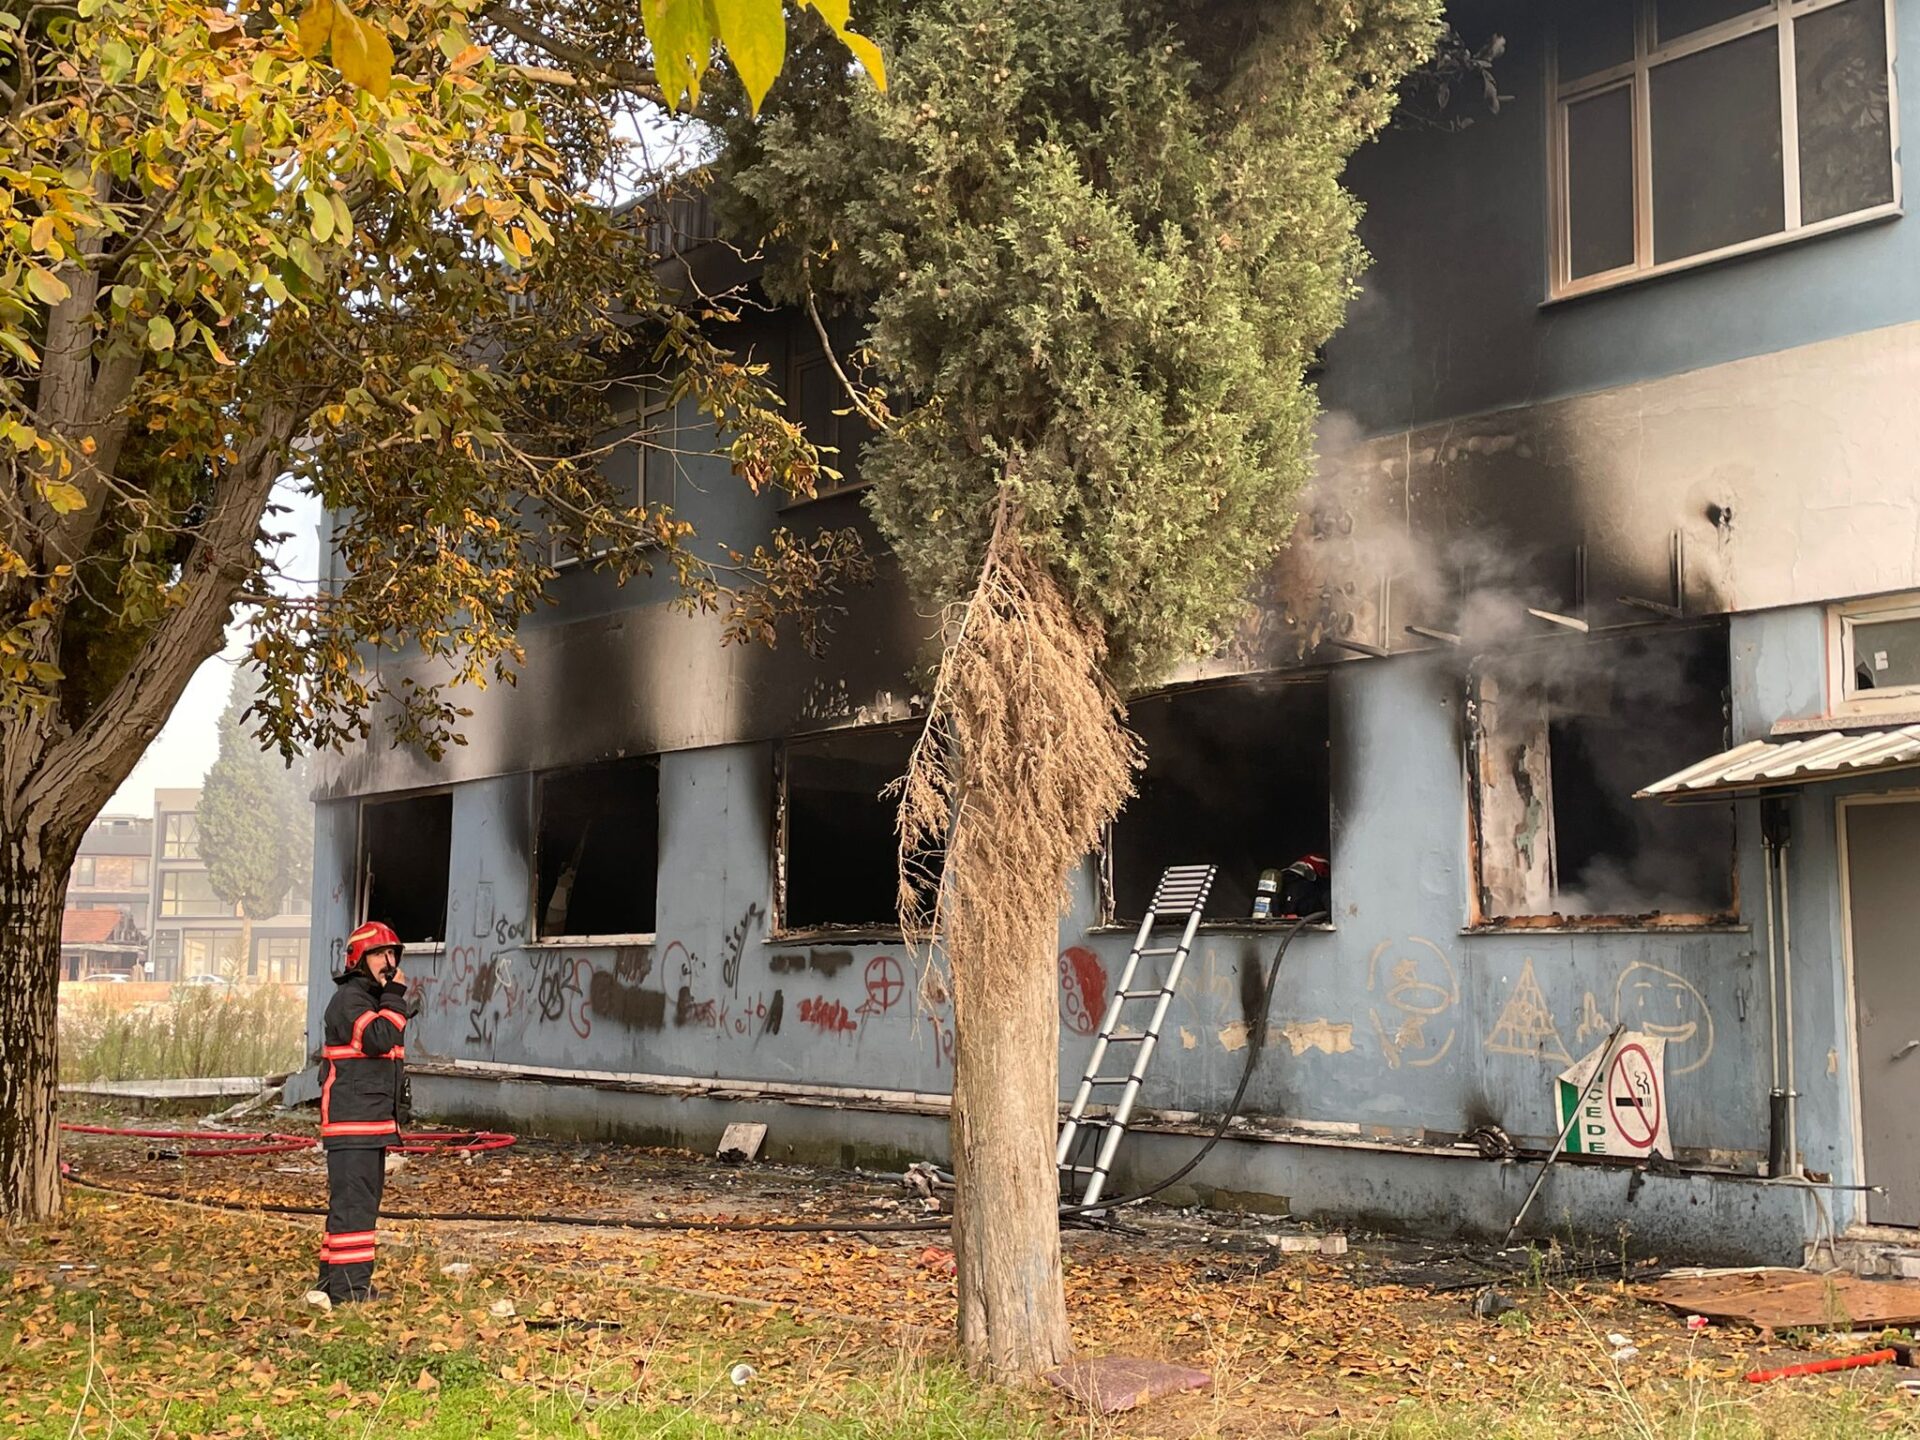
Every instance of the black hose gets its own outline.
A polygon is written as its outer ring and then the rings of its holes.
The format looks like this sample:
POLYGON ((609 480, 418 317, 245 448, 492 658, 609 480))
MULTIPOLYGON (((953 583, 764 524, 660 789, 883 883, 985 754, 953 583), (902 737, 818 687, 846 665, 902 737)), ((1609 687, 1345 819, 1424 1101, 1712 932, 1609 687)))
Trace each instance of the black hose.
POLYGON ((1061 1208, 1063 1218, 1095 1213, 1140 1202, 1166 1190, 1193 1171, 1225 1136, 1236 1118, 1265 1043, 1273 995, 1284 957, 1292 941, 1307 924, 1327 920, 1326 911, 1297 918, 1281 938, 1268 971, 1259 1006, 1249 1028, 1247 1055, 1237 1087, 1214 1132, 1183 1166, 1150 1188, 1131 1195, 1109 1200, 1104 1198, 1093 1204, 1061 1208))
MULTIPOLYGON (((912 1221, 862 1221, 788 1222, 733 1220, 667 1220, 521 1212, 383 1211, 381 1218, 401 1221, 511 1223, 649 1231, 736 1232, 819 1234, 871 1232, 929 1232, 949 1229, 951 1216, 912 1221)), ((1281 939, 1267 974, 1258 1010, 1250 1026, 1247 1056, 1236 1090, 1213 1134, 1183 1166, 1153 1186, 1132 1195, 1103 1200, 1091 1205, 1061 1206, 1061 1218, 1073 1218, 1139 1203, 1169 1188, 1194 1170, 1225 1136, 1237 1114, 1264 1046, 1274 988, 1288 947, 1305 925, 1328 918, 1322 913, 1297 918, 1281 939)), ((96 1180, 84 1175, 69 1163, 63 1166, 63 1177, 82 1187, 104 1192, 246 1213, 325 1216, 327 1208, 267 1201, 249 1202, 199 1197, 96 1180)))
MULTIPOLYGON (((816 1234, 867 1232, 920 1232, 946 1229, 952 1221, 945 1217, 914 1221, 857 1221, 804 1222, 689 1220, 605 1217, 529 1212, 493 1212, 382 1210, 381 1220, 546 1224, 575 1227, 661 1231, 717 1231, 816 1234)), ((106 1192, 245 1213, 325 1216, 327 1207, 265 1201, 249 1202, 197 1196, 100 1181, 68 1168, 65 1178, 82 1187, 106 1192)))

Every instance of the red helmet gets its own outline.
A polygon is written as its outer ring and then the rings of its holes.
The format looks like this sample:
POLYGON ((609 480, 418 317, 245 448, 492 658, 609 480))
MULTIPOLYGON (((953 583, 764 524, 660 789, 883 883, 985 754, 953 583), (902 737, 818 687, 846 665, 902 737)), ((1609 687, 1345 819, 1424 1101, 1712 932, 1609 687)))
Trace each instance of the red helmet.
POLYGON ((354 930, 348 938, 345 959, 346 969, 351 970, 359 966, 370 953, 383 949, 392 949, 399 953, 404 948, 395 931, 389 926, 380 922, 366 922, 354 930))

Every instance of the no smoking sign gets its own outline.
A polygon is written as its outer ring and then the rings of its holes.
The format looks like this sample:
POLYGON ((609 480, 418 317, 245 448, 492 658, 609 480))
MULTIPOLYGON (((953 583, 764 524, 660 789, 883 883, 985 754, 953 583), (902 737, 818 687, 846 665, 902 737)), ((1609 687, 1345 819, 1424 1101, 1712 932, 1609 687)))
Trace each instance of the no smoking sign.
POLYGON ((1654 1152, 1672 1158, 1663 1070, 1665 1039, 1638 1033, 1626 1033, 1609 1056, 1603 1044, 1558 1077, 1558 1114, 1563 1127, 1578 1106, 1578 1115, 1567 1135, 1567 1153, 1640 1157, 1654 1152), (1596 1072, 1604 1060, 1606 1073, 1596 1079, 1596 1072))

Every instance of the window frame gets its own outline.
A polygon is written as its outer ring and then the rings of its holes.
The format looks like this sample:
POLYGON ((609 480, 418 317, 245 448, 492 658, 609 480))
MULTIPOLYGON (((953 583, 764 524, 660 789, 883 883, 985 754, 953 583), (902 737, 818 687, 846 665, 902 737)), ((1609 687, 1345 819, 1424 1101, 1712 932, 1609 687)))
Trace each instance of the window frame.
POLYGON ((160 860, 165 861, 195 861, 199 860, 197 811, 171 811, 162 817, 160 860), (179 828, 182 833, 175 834, 176 822, 181 822, 179 828))
POLYGON ((1549 252, 1548 303, 1606 290, 1897 217, 1903 213, 1896 37, 1892 0, 1880 0, 1886 36, 1890 201, 1812 223, 1803 223, 1795 23, 1849 0, 1769 0, 1764 8, 1657 44, 1657 0, 1634 0, 1634 59, 1563 83, 1559 75, 1558 28, 1554 26, 1547 43, 1549 252), (1783 226, 1777 231, 1661 263, 1654 259, 1651 74, 1661 66, 1770 29, 1777 31, 1781 113, 1783 226), (1576 279, 1571 274, 1570 162, 1568 113, 1572 105, 1625 85, 1630 95, 1635 257, 1630 264, 1576 279))
POLYGON ((205 884, 208 902, 216 907, 225 905, 213 891, 208 873, 200 869, 180 869, 164 872, 160 878, 159 897, 159 914, 164 919, 209 919, 232 918, 232 907, 207 910, 181 909, 180 905, 194 902, 197 897, 184 897, 179 894, 179 887, 188 879, 197 878, 205 884), (170 885, 174 893, 169 895, 170 885))
MULTIPOLYGON (((667 393, 656 393, 631 413, 619 415, 614 428, 627 431, 608 447, 609 455, 631 446, 636 472, 636 498, 643 507, 648 504, 647 495, 646 461, 652 447, 652 436, 662 431, 674 437, 673 452, 676 456, 672 501, 667 502, 669 509, 677 498, 679 473, 677 439, 681 431, 677 417, 678 402, 667 393), (663 414, 672 422, 663 428, 659 422, 663 414)), ((581 567, 589 560, 599 559, 616 548, 611 542, 603 541, 591 550, 582 551, 568 538, 548 538, 548 564, 553 570, 561 572, 581 567)), ((645 537, 630 548, 639 551, 657 548, 659 541, 645 537)))
MULTIPOLYGON (((1465 677, 1463 727, 1465 747, 1466 919, 1462 934, 1494 934, 1533 931, 1560 933, 1610 932, 1615 933, 1746 933, 1750 928, 1744 913, 1741 886, 1741 851, 1738 822, 1734 823, 1728 855, 1729 895, 1726 908, 1716 911, 1568 913, 1555 910, 1506 913, 1487 888, 1487 804, 1484 787, 1486 747, 1494 737, 1482 719, 1486 662, 1559 642, 1539 641, 1477 656, 1465 677)), ((1635 633, 1645 633, 1665 627, 1632 626, 1598 633, 1573 643, 1598 646, 1623 641, 1635 633)), ((1714 622, 1680 622, 1681 632, 1708 628, 1714 622)), ((1547 805, 1548 827, 1556 823, 1550 798, 1547 805)), ((1729 743, 1729 735, 1722 732, 1721 747, 1729 743)))
MULTIPOLYGON (((454 813, 454 786, 450 784, 396 792, 380 792, 359 797, 355 813, 353 926, 368 922, 373 885, 368 866, 368 809, 382 805, 441 797, 447 797, 449 811, 447 868, 448 878, 442 901, 441 929, 450 931, 453 914, 453 853, 457 830, 457 817, 454 813)), ((407 950, 431 953, 444 948, 452 941, 449 933, 423 940, 402 939, 407 950)))
POLYGON ((73 871, 70 881, 70 888, 89 889, 96 888, 96 856, 78 856, 75 861, 73 871))
POLYGON ((1828 608, 1828 713, 1837 716, 1869 716, 1890 712, 1903 715, 1920 710, 1920 683, 1857 692, 1853 685, 1855 632, 1859 625, 1920 618, 1920 593, 1837 603, 1828 608))
POLYGON ((658 943, 661 858, 660 835, 664 827, 660 781, 662 777, 661 753, 649 752, 613 760, 541 771, 534 777, 533 816, 529 894, 531 909, 527 945, 567 947, 654 945, 658 943), (654 928, 647 931, 623 932, 546 932, 540 897, 544 865, 548 860, 543 844, 549 783, 633 762, 649 763, 655 775, 655 822, 654 845, 655 892, 654 928))
POLYGON ((772 743, 773 816, 772 835, 774 844, 773 911, 766 938, 768 943, 799 943, 813 938, 844 943, 903 943, 897 912, 890 922, 850 922, 795 926, 789 922, 790 840, 790 763, 792 749, 811 743, 865 733, 903 732, 925 725, 918 717, 799 733, 781 737, 772 743))

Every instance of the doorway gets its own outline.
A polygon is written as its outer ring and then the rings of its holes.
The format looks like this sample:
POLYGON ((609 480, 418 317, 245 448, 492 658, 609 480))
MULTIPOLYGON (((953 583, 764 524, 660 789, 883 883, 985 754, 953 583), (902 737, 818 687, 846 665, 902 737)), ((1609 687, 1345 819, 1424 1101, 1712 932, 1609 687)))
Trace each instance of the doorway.
POLYGON ((1920 798, 1886 802, 1877 799, 1842 802, 1840 812, 1856 1023, 1855 1038, 1861 1154, 1866 1179, 1886 1192, 1868 1196, 1867 1219, 1874 1224, 1920 1227, 1920 1062, 1920 890, 1914 886, 1914 858, 1920 854, 1920 798))

